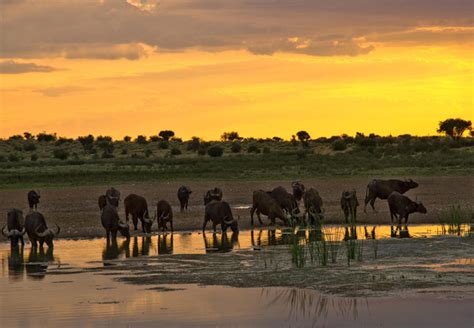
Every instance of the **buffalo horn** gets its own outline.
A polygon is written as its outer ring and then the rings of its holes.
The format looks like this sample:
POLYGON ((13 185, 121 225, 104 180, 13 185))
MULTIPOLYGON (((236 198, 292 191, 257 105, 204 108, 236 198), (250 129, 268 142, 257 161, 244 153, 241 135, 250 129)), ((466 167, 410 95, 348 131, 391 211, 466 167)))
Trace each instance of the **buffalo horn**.
POLYGON ((7 225, 4 225, 1 230, 2 234, 6 237, 8 237, 8 236, 5 232, 4 230, 6 226, 7 225))
POLYGON ((119 221, 118 224, 120 228, 128 228, 129 227, 128 224, 125 224, 119 221))
POLYGON ((53 233, 53 236, 58 236, 60 232, 60 228, 55 222, 55 224, 57 228, 57 229, 56 233, 53 233))
POLYGON ((229 225, 233 223, 234 221, 234 219, 228 220, 227 221, 227 217, 224 217, 224 223, 229 225))

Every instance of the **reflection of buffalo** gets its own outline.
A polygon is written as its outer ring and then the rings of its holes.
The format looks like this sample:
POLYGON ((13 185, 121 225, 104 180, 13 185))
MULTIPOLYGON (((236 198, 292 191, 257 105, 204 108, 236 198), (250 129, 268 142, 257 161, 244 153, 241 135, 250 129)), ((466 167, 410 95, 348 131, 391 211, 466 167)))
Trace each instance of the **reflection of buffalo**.
POLYGON ((376 198, 385 199, 389 197, 392 192, 397 192, 403 194, 409 190, 419 187, 417 183, 410 179, 405 181, 392 179, 390 180, 378 180, 374 179, 367 186, 365 199, 364 212, 366 212, 366 207, 369 202, 374 211, 375 211, 374 205, 376 198))
POLYGON ((102 259, 105 260, 113 260, 118 258, 121 254, 125 253, 125 256, 128 257, 130 256, 129 246, 130 242, 128 239, 124 240, 119 247, 116 239, 111 239, 106 242, 106 245, 102 253, 102 259))
POLYGON ((158 235, 158 254, 173 254, 173 238, 174 238, 173 234, 171 234, 165 233, 167 234, 162 234, 158 235))
POLYGON ((24 244, 23 235, 27 232, 23 224, 23 214, 21 210, 17 209, 13 209, 7 212, 7 224, 6 226, 7 230, 5 233, 5 225, 1 230, 2 234, 9 239, 12 247, 17 245, 20 240, 23 247, 24 244))
POLYGON ((16 245, 11 247, 8 259, 9 278, 12 280, 18 280, 22 278, 23 278, 24 274, 25 267, 23 255, 23 247, 19 247, 16 245))
POLYGON ((53 247, 49 247, 45 253, 44 248, 36 248, 32 247, 29 254, 28 261, 25 266, 26 268, 27 276, 33 279, 43 279, 46 275, 49 262, 53 262, 54 260, 53 247))
POLYGON ((178 189, 177 196, 180 203, 180 209, 182 213, 186 208, 187 211, 189 199, 192 192, 190 188, 186 186, 182 186, 178 189))
POLYGON ((217 234, 213 233, 211 237, 212 238, 208 238, 204 232, 203 237, 204 243, 205 245, 206 253, 223 252, 230 252, 238 242, 238 232, 232 232, 231 239, 229 239, 226 232, 223 232, 220 239, 218 238, 217 234))
POLYGON ((388 201, 391 218, 392 224, 394 220, 398 215, 398 223, 401 224, 402 219, 405 219, 405 224, 407 223, 409 215, 416 212, 424 214, 428 212, 421 202, 415 202, 411 200, 407 197, 397 192, 393 192, 388 198, 388 201))
POLYGON ((39 202, 41 196, 40 196, 39 192, 37 192, 33 190, 32 190, 28 192, 27 197, 30 210, 31 209, 37 210, 37 206, 39 202))
POLYGON ((37 247, 38 241, 42 249, 44 242, 51 248, 53 247, 53 239, 58 235, 60 231, 60 227, 56 224, 57 229, 55 233, 54 231, 47 226, 46 221, 44 217, 41 213, 37 212, 31 212, 26 216, 25 223, 25 228, 32 246, 33 247, 37 247))
POLYGON ((408 229, 408 227, 405 223, 405 225, 397 225, 396 229, 392 224, 391 229, 391 237, 394 238, 411 238, 411 236, 408 229))

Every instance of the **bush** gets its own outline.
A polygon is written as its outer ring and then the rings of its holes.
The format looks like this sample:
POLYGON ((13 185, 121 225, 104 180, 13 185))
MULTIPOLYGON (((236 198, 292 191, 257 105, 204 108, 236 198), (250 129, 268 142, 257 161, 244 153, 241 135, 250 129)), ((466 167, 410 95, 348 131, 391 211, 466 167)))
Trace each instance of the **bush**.
POLYGON ((7 160, 5 156, 4 155, 0 155, 0 162, 5 162, 7 160))
POLYGON ((139 135, 135 140, 136 143, 139 144, 143 145, 147 144, 147 140, 145 136, 141 135, 139 135))
POLYGON ((131 137, 129 136, 125 136, 123 139, 124 142, 130 142, 131 141, 131 137))
POLYGON ((12 153, 8 156, 8 160, 11 162, 17 162, 21 160, 21 157, 19 155, 12 153))
POLYGON ((198 149, 198 155, 203 156, 206 154, 206 148, 202 146, 198 149))
POLYGON ((231 152, 234 153, 240 153, 242 148, 241 144, 239 143, 241 142, 233 142, 231 146, 231 152))
POLYGON ((192 137, 192 139, 191 140, 187 142, 187 150, 190 151, 198 151, 200 147, 200 138, 196 137, 192 137))
POLYGON ((150 136, 149 138, 150 142, 157 142, 162 140, 162 138, 158 136, 150 136))
POLYGON ((55 146, 59 146, 65 143, 69 143, 73 142, 73 139, 69 138, 60 137, 55 143, 55 146))
POLYGON ((175 133, 173 131, 169 130, 164 130, 159 132, 159 136, 163 138, 166 141, 168 141, 170 138, 175 136, 175 133))
POLYGON ((249 146, 247 150, 248 153, 260 153, 260 149, 254 144, 253 144, 249 145, 249 146))
POLYGON ((35 153, 32 154, 30 159, 32 160, 30 161, 37 161, 38 159, 38 155, 35 153))
POLYGON ((56 141, 57 137, 55 133, 53 134, 48 134, 43 132, 43 133, 38 134, 37 137, 36 137, 39 142, 51 142, 56 141))
POLYGON ((61 160, 66 160, 69 156, 69 152, 67 150, 63 149, 54 149, 53 154, 54 157, 61 160))
POLYGON ((122 155, 126 155, 128 153, 127 149, 122 149, 121 153, 122 155))
POLYGON ((214 157, 221 157, 223 155, 224 151, 224 149, 222 147, 218 146, 213 146, 209 148, 207 152, 209 156, 214 157))
POLYGON ((151 149, 146 149, 144 153, 147 158, 151 156, 153 153, 151 149))
POLYGON ((264 147, 263 149, 263 153, 266 154, 270 153, 271 151, 269 147, 264 147))
POLYGON ((163 140, 164 141, 161 141, 158 145, 159 148, 162 149, 167 149, 169 148, 169 144, 168 142, 163 140))
POLYGON ((114 158, 114 157, 113 153, 106 150, 102 153, 102 158, 105 159, 114 158))
POLYGON ((298 159, 305 159, 307 156, 309 152, 307 150, 303 149, 299 150, 296 153, 298 159))
POLYGON ((34 151, 36 150, 36 146, 34 142, 28 141, 24 143, 23 144, 23 150, 26 151, 34 151))
POLYGON ((176 148, 172 148, 170 151, 170 154, 174 156, 179 155, 183 154, 182 153, 180 149, 176 148))
POLYGON ((347 145, 345 141, 341 139, 339 140, 337 140, 332 143, 332 149, 335 151, 343 151, 347 149, 347 145))

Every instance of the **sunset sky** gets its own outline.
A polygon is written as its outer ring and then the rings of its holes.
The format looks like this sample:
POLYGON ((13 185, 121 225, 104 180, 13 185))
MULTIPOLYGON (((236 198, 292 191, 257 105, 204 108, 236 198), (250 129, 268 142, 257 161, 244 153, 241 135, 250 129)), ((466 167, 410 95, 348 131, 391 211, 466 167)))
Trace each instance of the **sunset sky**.
POLYGON ((373 132, 379 134, 435 134, 438 122, 451 116, 474 120, 473 97, 474 25, 472 0, 151 0, 0 0, 0 138, 19 133, 48 131, 71 137, 92 133, 120 138, 126 135, 155 135, 162 129, 173 129, 179 137, 199 136, 208 139, 217 139, 225 131, 236 130, 243 136, 266 137, 279 136, 287 139, 298 130, 307 130, 312 137, 373 132))

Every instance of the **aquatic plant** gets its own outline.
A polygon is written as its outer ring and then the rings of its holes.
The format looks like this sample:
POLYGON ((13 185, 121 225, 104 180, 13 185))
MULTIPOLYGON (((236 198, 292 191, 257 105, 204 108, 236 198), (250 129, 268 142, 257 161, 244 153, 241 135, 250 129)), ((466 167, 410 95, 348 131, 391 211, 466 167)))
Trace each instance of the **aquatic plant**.
POLYGON ((470 208, 464 208, 459 205, 452 205, 440 211, 437 216, 439 222, 442 228, 442 234, 447 234, 445 233, 461 235, 462 230, 464 225, 468 224, 472 224, 474 221, 474 211, 470 208))

